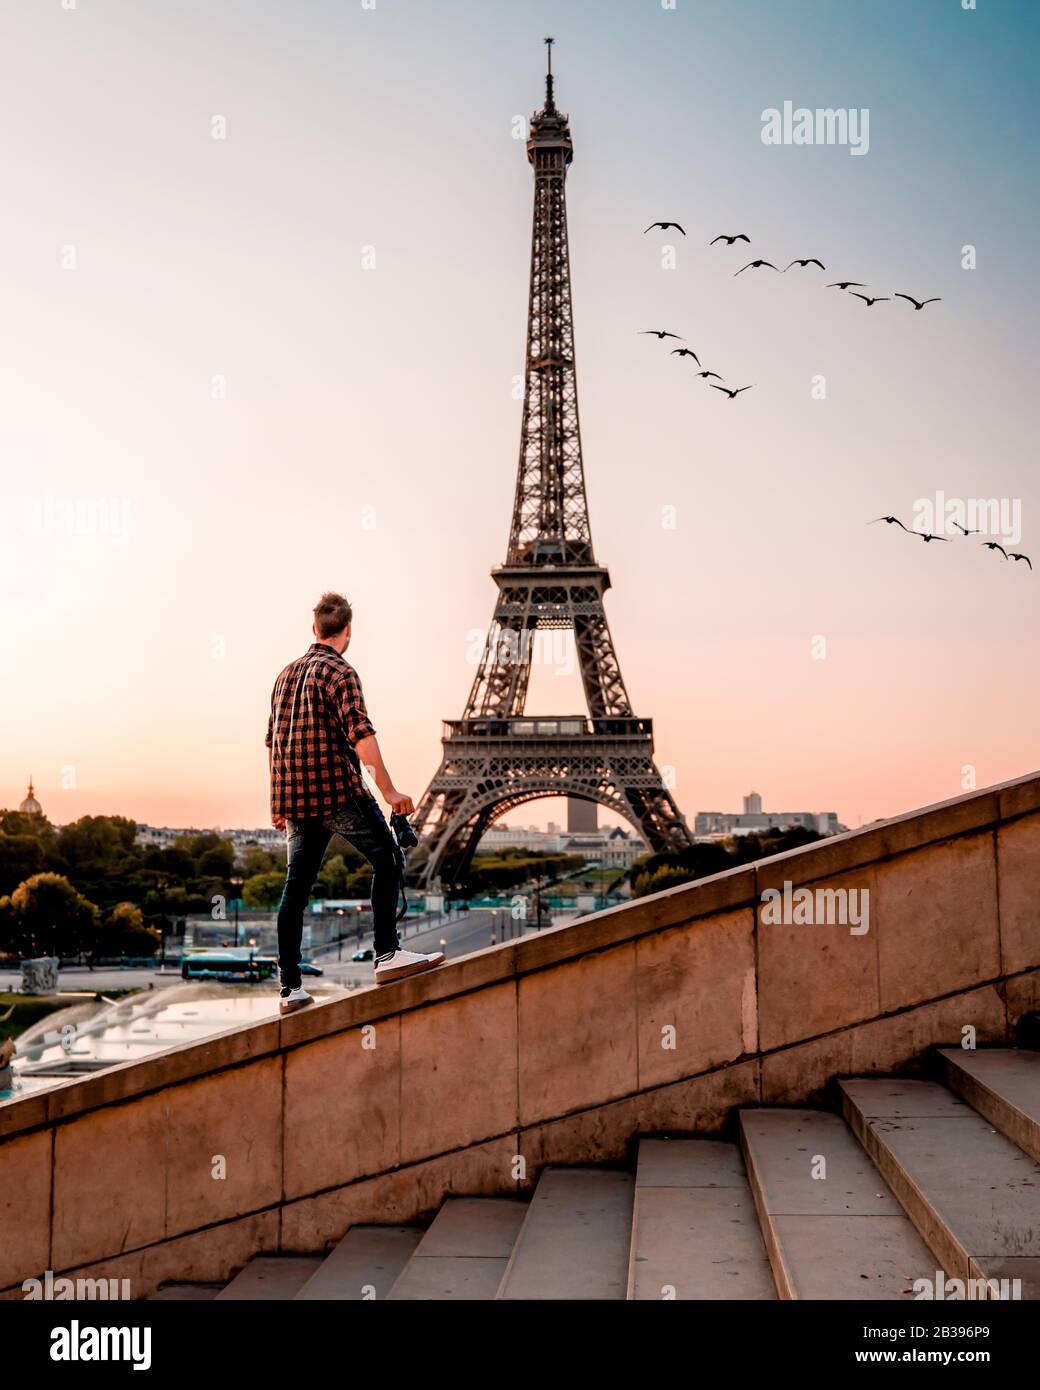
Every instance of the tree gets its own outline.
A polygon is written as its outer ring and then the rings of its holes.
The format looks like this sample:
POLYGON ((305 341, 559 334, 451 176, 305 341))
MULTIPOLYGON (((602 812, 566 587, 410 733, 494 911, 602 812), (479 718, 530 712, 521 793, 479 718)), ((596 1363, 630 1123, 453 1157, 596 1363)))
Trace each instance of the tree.
POLYGON ((246 843, 241 855, 241 867, 244 878, 248 878, 260 873, 280 870, 284 873, 286 862, 285 853, 277 854, 255 843, 246 843))
POLYGON ((14 954, 20 954, 17 950, 18 941, 17 936, 17 917, 12 905, 10 895, 0 897, 0 956, 14 954))
POLYGON ((94 954, 104 956, 116 956, 123 955, 138 956, 153 955, 161 943, 161 934, 157 929, 145 927, 142 910, 129 901, 116 904, 105 916, 96 938, 94 954))
POLYGON ((725 843, 697 843, 675 852, 664 852, 641 857, 634 862, 629 874, 634 898, 685 882, 694 881, 719 872, 816 841, 823 837, 816 831, 797 826, 786 830, 773 829, 733 837, 725 843))
POLYGON ((54 828, 44 814, 39 812, 27 813, 14 810, 5 809, 0 811, 0 832, 4 835, 29 835, 38 840, 48 848, 52 848, 55 840, 54 828))
POLYGON ((122 867, 127 857, 138 858, 135 844, 137 828, 133 820, 120 816, 85 816, 62 828, 58 834, 58 849, 73 874, 93 874, 106 872, 117 866, 122 867))
POLYGON ((254 875, 244 882, 242 893, 243 903, 248 907, 271 907, 277 905, 280 899, 286 876, 282 873, 270 871, 254 875))
POLYGON ((43 845, 38 837, 30 834, 0 834, 0 893, 6 894, 12 892, 22 881, 45 868, 45 854, 43 845))
POLYGON ((24 881, 10 896, 17 953, 24 955, 48 953, 59 956, 72 956, 93 943, 91 937, 98 910, 95 905, 80 894, 64 876, 51 873, 39 873, 24 881))
POLYGON ((162 876, 168 879, 182 882, 194 876, 194 861, 186 849, 174 846, 153 853, 148 859, 149 866, 153 865, 162 876))
POLYGON ((230 842, 224 842, 218 846, 205 850, 199 857, 196 864, 197 877, 216 878, 226 883, 234 873, 234 854, 230 842))
POLYGON ((326 858, 317 877, 316 894, 323 898, 340 899, 347 896, 348 872, 342 855, 335 854, 326 858))
POLYGON ((638 876, 633 887, 633 897, 639 897, 673 887, 691 880, 690 870, 677 866, 662 865, 648 874, 643 874, 638 876))

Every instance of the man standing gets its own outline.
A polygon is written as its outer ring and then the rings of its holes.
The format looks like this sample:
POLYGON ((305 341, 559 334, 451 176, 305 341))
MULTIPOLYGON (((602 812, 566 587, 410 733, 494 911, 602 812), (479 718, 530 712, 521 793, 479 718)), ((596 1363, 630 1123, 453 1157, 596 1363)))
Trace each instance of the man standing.
POLYGON ((277 919, 281 988, 280 1011, 285 1015, 314 1001, 302 986, 299 966, 304 911, 331 837, 338 833, 367 858, 373 869, 371 896, 374 926, 375 978, 380 985, 431 969, 443 961, 443 953, 422 954, 401 949, 396 929, 400 851, 383 815, 361 778, 361 763, 368 767, 379 790, 393 812, 406 815, 415 810, 411 798, 396 790, 385 766, 367 713, 357 672, 342 657, 351 639, 352 609, 346 598, 331 592, 323 595, 313 612, 314 645, 282 671, 274 685, 266 743, 269 750, 272 824, 287 835, 287 875, 277 919))

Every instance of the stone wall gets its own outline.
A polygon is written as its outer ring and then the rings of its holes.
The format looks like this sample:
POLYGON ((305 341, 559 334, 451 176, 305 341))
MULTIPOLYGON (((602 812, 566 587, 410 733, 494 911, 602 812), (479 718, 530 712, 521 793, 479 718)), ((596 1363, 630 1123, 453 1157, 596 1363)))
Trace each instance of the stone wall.
POLYGON ((492 1194, 531 1188, 542 1165, 622 1160, 636 1132, 712 1133, 731 1122, 734 1107, 822 1101, 834 1077, 889 1071, 921 1059, 932 1044, 958 1044, 969 1027, 980 1044, 1011 1041, 1020 1016, 1040 1008, 1040 775, 1036 774, 464 957, 426 976, 320 1005, 278 1021, 248 1026, 0 1106, 0 1296, 19 1297, 21 1280, 45 1271, 129 1279, 137 1297, 168 1279, 224 1280, 258 1250, 319 1251, 357 1222, 404 1222, 432 1213, 447 1193, 492 1194), (770 922, 762 894, 789 887, 869 890, 869 928, 770 922))

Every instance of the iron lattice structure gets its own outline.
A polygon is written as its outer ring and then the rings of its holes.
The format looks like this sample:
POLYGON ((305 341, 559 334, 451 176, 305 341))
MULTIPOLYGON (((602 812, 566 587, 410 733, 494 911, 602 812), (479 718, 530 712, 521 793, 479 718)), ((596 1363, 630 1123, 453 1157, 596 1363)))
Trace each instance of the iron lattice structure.
POLYGON ((420 804, 413 822, 421 841, 409 868, 414 884, 459 886, 481 836, 492 821, 524 802, 549 796, 571 796, 595 801, 632 823, 654 851, 679 849, 693 842, 689 831, 654 762, 651 720, 634 717, 605 615, 603 597, 610 584, 608 570, 594 561, 579 426, 565 188, 566 172, 574 154, 568 119, 555 105, 550 60, 544 108, 533 115, 526 150, 535 178, 523 418, 517 481, 506 563, 491 572, 499 591, 492 624, 461 720, 444 723, 442 761, 420 804), (573 629, 588 714, 554 718, 524 716, 536 632, 541 629, 573 629))

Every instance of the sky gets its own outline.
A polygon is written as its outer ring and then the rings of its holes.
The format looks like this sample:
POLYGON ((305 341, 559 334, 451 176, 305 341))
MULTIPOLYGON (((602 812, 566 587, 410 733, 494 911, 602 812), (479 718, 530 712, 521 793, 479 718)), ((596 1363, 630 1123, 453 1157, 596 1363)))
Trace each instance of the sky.
MULTIPOLYGON (((569 113, 575 152, 567 183, 581 428, 595 552, 613 576, 606 609, 635 713, 653 719, 657 751, 683 811, 734 810, 753 788, 769 810, 834 810, 850 827, 1023 774, 1038 767, 1038 573, 965 537, 927 544, 873 518, 893 513, 912 526, 921 499, 993 499, 1013 522, 1013 549, 1040 557, 1035 451, 1037 140, 1032 81, 1040 47, 1040 8, 1024 0, 844 0, 570 0, 566 3, 357 0, 4 0, 0 8, 0 291, 0 565, 4 594, 0 804, 18 804, 29 773, 52 820, 116 812, 158 825, 247 826, 266 823, 266 717, 274 675, 310 642, 310 610, 324 588, 342 589, 355 605, 353 660, 396 785, 418 799, 439 761, 441 720, 461 715, 506 547, 519 441, 532 185, 522 134, 543 93, 544 34, 553 33, 557 104, 569 113), (869 111, 869 145, 763 143, 764 111, 794 107, 869 111), (729 401, 643 328, 679 332, 708 368, 751 390, 729 401), (871 307, 826 283, 862 280, 872 295, 941 296, 920 313, 894 297, 871 307), (733 274, 753 254, 779 263, 814 255, 827 267, 733 274), (642 230, 658 218, 682 222, 687 236, 642 230), (720 232, 749 234, 751 247, 707 244, 720 232)), ((531 713, 580 712, 581 688, 567 652, 549 646, 532 679, 531 713)), ((559 819, 559 802, 539 802, 513 819, 559 819)))

